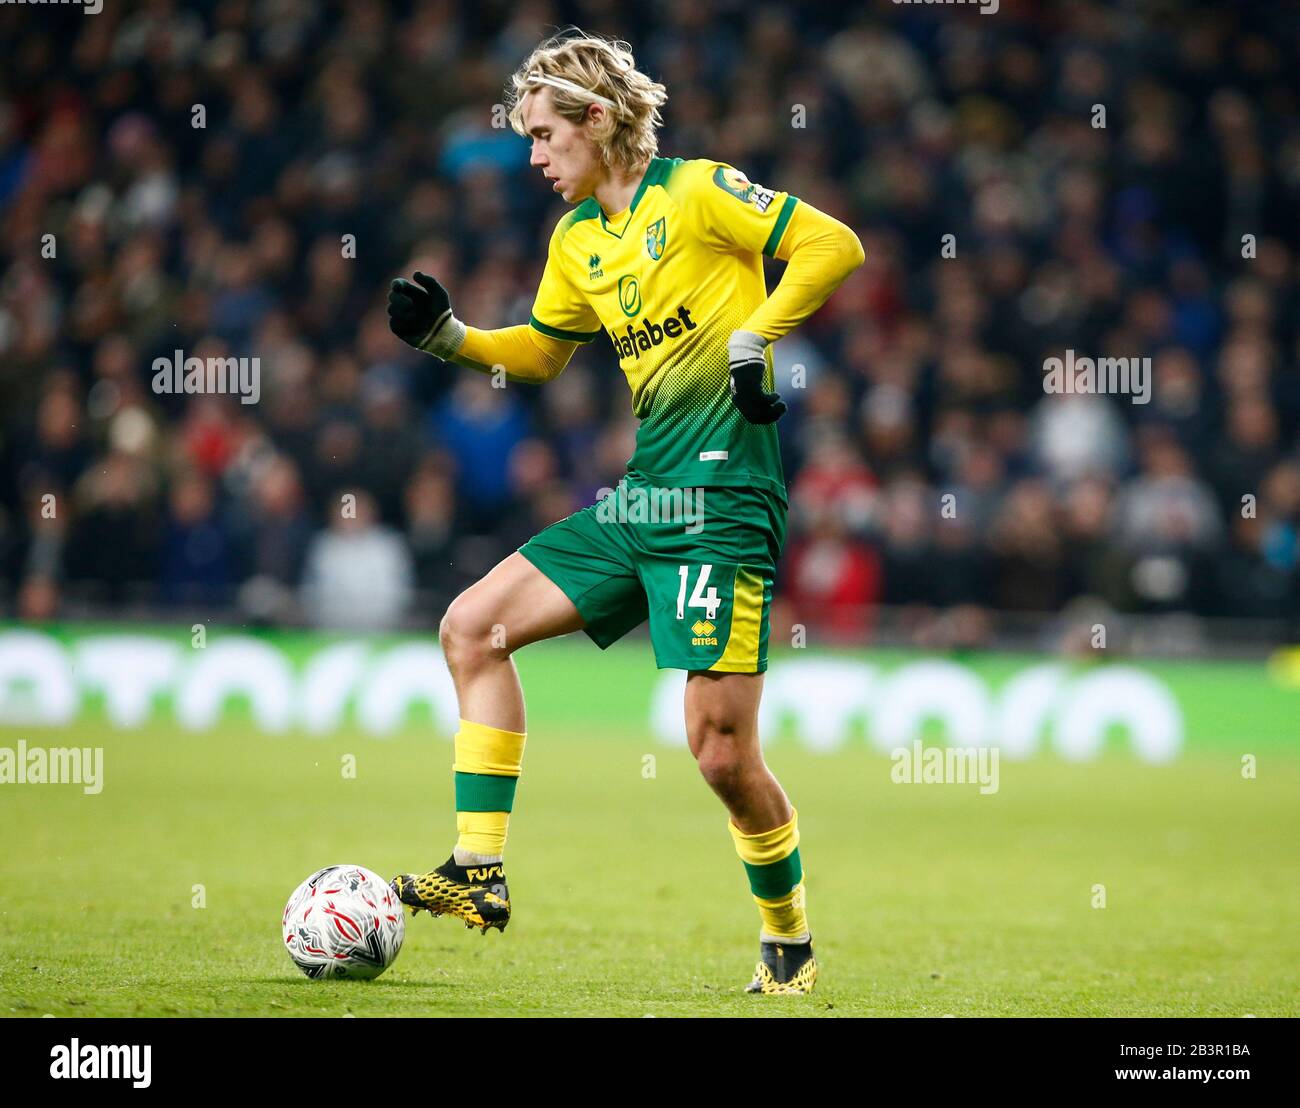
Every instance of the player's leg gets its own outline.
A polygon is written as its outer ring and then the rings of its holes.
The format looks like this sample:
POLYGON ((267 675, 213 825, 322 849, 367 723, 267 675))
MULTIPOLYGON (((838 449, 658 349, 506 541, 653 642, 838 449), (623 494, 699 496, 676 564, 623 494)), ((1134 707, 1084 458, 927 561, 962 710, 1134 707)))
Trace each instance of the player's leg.
POLYGON ((519 732, 525 731, 525 714, 522 690, 511 654, 524 645, 579 630, 585 625, 575 605, 556 584, 520 553, 514 552, 454 600, 441 621, 439 632, 441 645, 455 685, 461 717, 487 726, 519 732))
POLYGON ((573 601, 555 583, 519 552, 513 553, 451 603, 440 625, 440 641, 457 693, 460 723, 455 739, 455 777, 458 838, 452 856, 458 866, 493 866, 502 861, 516 784, 521 771, 527 729, 523 693, 512 653, 527 644, 579 630, 585 624, 573 601))
POLYGON ((757 719, 764 674, 717 673, 697 670, 688 674, 684 704, 689 746, 704 779, 727 808, 733 824, 744 834, 755 834, 789 822, 792 808, 781 786, 764 761, 759 743, 757 719))
POLYGON ((810 992, 817 974, 807 920, 797 816, 783 789, 762 758, 757 722, 763 679, 762 673, 693 671, 688 675, 685 703, 688 742, 703 777, 729 811, 729 831, 745 868, 761 920, 760 961, 747 991, 770 994, 810 992))
POLYGON ((458 837, 451 857, 434 871, 421 875, 399 875, 392 884, 400 899, 414 909, 454 915, 473 927, 504 929, 511 913, 503 865, 504 848, 527 735, 523 696, 511 653, 530 643, 582 629, 603 649, 646 618, 646 596, 631 561, 624 531, 595 504, 546 529, 453 601, 442 621, 439 635, 458 695, 460 722, 455 739, 454 773, 458 837))
POLYGON ((695 490, 693 519, 685 529, 669 521, 644 528, 648 550, 639 567, 647 590, 651 636, 659 668, 687 669, 685 711, 689 743, 704 777, 732 815, 728 824, 761 916, 760 963, 748 990, 765 993, 810 992, 817 974, 806 918, 797 815, 761 756, 757 720, 767 656, 770 608, 775 567, 785 535, 785 504, 761 490, 742 488, 695 490))
POLYGON ((457 691, 460 723, 453 742, 457 840, 450 859, 426 875, 401 874, 392 881, 395 892, 412 910, 457 916, 470 927, 505 929, 511 911, 503 864, 504 847, 526 740, 524 700, 511 652, 525 645, 581 629, 585 624, 575 605, 556 584, 516 551, 453 601, 440 624, 440 642, 457 691))

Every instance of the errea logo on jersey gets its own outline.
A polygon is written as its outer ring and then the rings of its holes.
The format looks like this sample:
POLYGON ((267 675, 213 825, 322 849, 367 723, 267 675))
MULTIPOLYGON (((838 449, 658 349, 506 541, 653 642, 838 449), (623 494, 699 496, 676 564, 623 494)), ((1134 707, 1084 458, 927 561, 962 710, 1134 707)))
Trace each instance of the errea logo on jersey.
POLYGON ((630 323, 626 325, 625 332, 621 333, 611 328, 606 329, 619 358, 639 358, 642 353, 660 345, 667 339, 675 339, 698 326, 691 318, 689 309, 683 305, 678 308, 675 314, 657 323, 647 318, 642 319, 638 327, 630 323))

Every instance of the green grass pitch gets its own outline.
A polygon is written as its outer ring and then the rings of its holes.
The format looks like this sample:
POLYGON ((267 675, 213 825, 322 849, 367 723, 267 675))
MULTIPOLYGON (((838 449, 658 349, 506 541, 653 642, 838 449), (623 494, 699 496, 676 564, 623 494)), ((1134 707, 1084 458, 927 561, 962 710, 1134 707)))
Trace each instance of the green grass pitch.
POLYGON ((688 752, 655 745, 639 731, 574 737, 534 719, 506 858, 515 916, 505 934, 471 932, 452 919, 411 918, 398 962, 375 983, 307 981, 280 948, 279 918, 287 896, 307 874, 330 862, 360 863, 383 874, 440 864, 453 842, 449 741, 414 730, 392 739, 258 735, 235 727, 198 735, 162 727, 129 733, 91 725, 64 733, 0 731, 0 742, 105 747, 104 792, 85 797, 77 786, 0 786, 0 1011, 9 1016, 254 1015, 914 1015, 1296 1015, 1300 961, 1300 759, 1282 752, 1261 756, 1257 780, 1241 778, 1238 752, 1196 753, 1158 769, 1117 752, 1084 766, 1049 757, 1002 765, 1000 792, 981 797, 973 787, 891 784, 889 759, 864 749, 814 755, 783 739, 767 755, 799 809, 812 924, 822 971, 817 991, 808 998, 756 998, 741 993, 757 957, 757 918, 718 803, 700 780, 688 752), (356 779, 342 776, 343 755, 356 755, 356 779), (1094 885, 1105 885, 1106 907, 1092 907, 1094 885), (193 886, 203 885, 206 907, 192 907, 193 886))

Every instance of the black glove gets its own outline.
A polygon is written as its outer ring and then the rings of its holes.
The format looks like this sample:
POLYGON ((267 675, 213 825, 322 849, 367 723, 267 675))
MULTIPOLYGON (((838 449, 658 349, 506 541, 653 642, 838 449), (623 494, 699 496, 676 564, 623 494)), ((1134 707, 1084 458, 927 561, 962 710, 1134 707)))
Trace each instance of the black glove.
POLYGON ((415 283, 400 277, 392 282, 388 299, 389 325, 394 334, 416 349, 428 350, 440 332, 453 317, 448 293, 436 279, 417 271, 414 275, 415 283))
POLYGON ((763 425, 775 422, 787 411, 787 406, 777 393, 767 392, 763 387, 763 379, 766 368, 765 360, 761 359, 732 362, 730 366, 731 390, 732 399, 744 418, 750 423, 763 425))

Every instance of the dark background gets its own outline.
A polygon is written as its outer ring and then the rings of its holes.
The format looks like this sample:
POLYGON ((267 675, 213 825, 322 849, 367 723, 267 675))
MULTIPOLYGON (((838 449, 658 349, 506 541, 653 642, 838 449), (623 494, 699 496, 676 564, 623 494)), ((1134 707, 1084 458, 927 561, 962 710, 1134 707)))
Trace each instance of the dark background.
POLYGON ((628 389, 606 339, 582 348, 557 382, 493 390, 484 377, 413 352, 387 331, 387 282, 418 267, 441 277, 461 318, 481 328, 526 322, 551 227, 564 209, 528 162, 528 142, 491 124, 509 74, 545 34, 568 24, 629 39, 642 69, 669 87, 660 154, 722 159, 841 218, 860 234, 868 259, 815 317, 775 349, 779 384, 793 410, 780 424, 793 508, 773 635, 799 621, 819 641, 914 641, 928 646, 994 644, 1104 618, 1120 621, 1147 643, 1271 645, 1300 632, 1300 345, 1296 331, 1300 193, 1300 17, 1294 4, 1008 3, 989 16, 962 6, 681 3, 104 3, 104 10, 0 5, 0 613, 31 622, 70 617, 187 618, 198 612, 233 623, 432 627, 450 597, 532 534, 616 482, 632 450, 628 389), (1151 402, 1045 395, 1042 362, 1071 348, 1080 356, 1150 356, 1155 370, 1151 402), (259 357, 261 401, 155 394, 153 358, 185 355, 259 357), (339 496, 358 496, 358 519, 339 518, 339 496), (793 365, 805 367, 807 388, 790 388, 793 365), (956 518, 940 513, 943 494, 956 494, 956 518))

